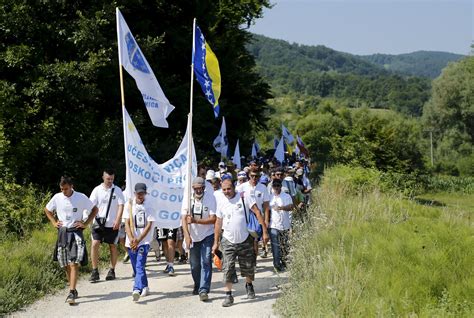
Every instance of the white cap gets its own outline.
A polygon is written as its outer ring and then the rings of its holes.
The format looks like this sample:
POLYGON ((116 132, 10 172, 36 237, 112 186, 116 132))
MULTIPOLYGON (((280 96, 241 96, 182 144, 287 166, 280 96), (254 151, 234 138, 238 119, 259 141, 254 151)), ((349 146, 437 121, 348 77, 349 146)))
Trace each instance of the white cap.
POLYGON ((215 175, 215 171, 213 170, 208 170, 206 174, 206 178, 205 179, 209 181, 212 181, 210 180, 214 179, 215 175))
POLYGON ((240 171, 239 173, 238 171, 237 177, 238 179, 242 179, 247 177, 247 173, 246 175, 245 171, 240 171))

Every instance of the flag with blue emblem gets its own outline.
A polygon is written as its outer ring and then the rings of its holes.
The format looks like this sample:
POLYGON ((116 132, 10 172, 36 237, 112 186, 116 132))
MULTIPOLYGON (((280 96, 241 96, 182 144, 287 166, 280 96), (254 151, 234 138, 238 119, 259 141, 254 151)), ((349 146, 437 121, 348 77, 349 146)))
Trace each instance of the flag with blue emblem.
POLYGON ((219 104, 218 100, 221 92, 221 79, 219 65, 217 58, 206 41, 199 27, 195 25, 193 54, 192 57, 196 78, 200 85, 207 99, 213 107, 215 117, 217 118, 219 114, 219 104))
POLYGON ((174 110, 174 106, 170 104, 159 84, 150 66, 138 45, 127 24, 118 8, 116 9, 117 23, 117 29, 119 53, 119 62, 125 69, 135 80, 138 87, 141 93, 147 110, 153 124, 158 127, 168 127, 168 123, 166 119, 170 113, 174 110))

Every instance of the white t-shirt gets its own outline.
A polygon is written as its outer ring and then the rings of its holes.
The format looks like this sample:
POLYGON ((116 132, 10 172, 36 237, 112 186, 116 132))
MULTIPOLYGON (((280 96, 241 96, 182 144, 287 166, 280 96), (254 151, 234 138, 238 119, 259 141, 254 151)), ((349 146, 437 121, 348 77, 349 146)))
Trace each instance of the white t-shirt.
POLYGON ((240 243, 246 240, 249 234, 247 227, 247 223, 248 213, 253 213, 250 208, 255 202, 252 203, 251 198, 245 199, 247 218, 246 217, 240 193, 236 192, 236 195, 231 199, 229 199, 224 195, 220 197, 217 203, 216 216, 222 219, 223 236, 230 242, 234 244, 240 243))
POLYGON ((214 191, 214 187, 213 189, 212 183, 211 183, 207 180, 205 180, 205 191, 210 193, 211 195, 214 191))
MULTIPOLYGON (((216 200, 214 196, 211 192, 204 192, 204 195, 200 201, 194 200, 191 201, 195 219, 207 219, 211 215, 216 215, 216 200)), ((192 223, 189 227, 190 236, 193 242, 199 242, 206 238, 214 233, 214 224, 200 224, 192 223)), ((187 212, 187 208, 183 208, 181 214, 186 216, 187 212)))
POLYGON ((293 203, 290 195, 282 191, 279 195, 272 193, 270 197, 270 205, 271 211, 270 228, 281 230, 286 230, 290 229, 291 225, 290 218, 290 212, 281 210, 279 211, 275 210, 275 207, 278 206, 280 207, 289 205, 293 203))
POLYGON ((62 222, 64 227, 73 228, 74 222, 83 220, 83 215, 89 215, 94 207, 94 205, 85 194, 75 191, 74 190, 70 197, 65 196, 62 192, 55 194, 46 206, 46 209, 51 212, 57 211, 56 212, 58 220, 62 222))
POLYGON ((214 198, 215 196, 216 204, 218 204, 221 199, 226 199, 226 198, 222 190, 223 189, 219 189, 219 190, 213 192, 214 198))
POLYGON ((106 222, 105 227, 112 227, 117 215, 119 205, 124 205, 125 201, 122 191, 118 186, 114 185, 110 188, 106 188, 103 183, 93 189, 89 199, 97 206, 99 210, 96 217, 101 217, 105 218, 107 213, 107 208, 109 201, 110 195, 113 187, 115 188, 110 206, 109 214, 106 222))
MULTIPOLYGON (((146 200, 141 204, 137 204, 135 199, 133 199, 132 204, 132 212, 134 227, 134 229, 131 229, 135 238, 142 234, 148 223, 156 221, 154 209, 151 206, 146 200)), ((150 243, 153 237, 153 224, 146 236, 139 242, 139 246, 145 245, 150 243)), ((130 215, 129 214, 129 201, 125 205, 123 216, 124 222, 129 222, 130 215)), ((126 241, 125 246, 130 248, 130 243, 128 235, 126 235, 126 241)))
POLYGON ((258 183, 255 187, 251 185, 249 181, 244 183, 243 183, 240 188, 242 189, 237 192, 243 192, 245 197, 250 196, 255 202, 262 215, 264 215, 263 204, 265 202, 269 202, 270 198, 269 192, 268 191, 265 185, 258 183))

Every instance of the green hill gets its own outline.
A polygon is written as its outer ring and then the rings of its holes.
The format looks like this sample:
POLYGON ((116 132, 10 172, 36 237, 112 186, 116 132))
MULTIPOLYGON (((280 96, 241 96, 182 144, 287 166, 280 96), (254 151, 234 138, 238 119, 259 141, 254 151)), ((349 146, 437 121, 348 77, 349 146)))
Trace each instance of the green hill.
POLYGON ((269 82, 275 95, 280 96, 290 93, 302 94, 310 96, 342 98, 350 107, 366 106, 373 108, 392 109, 407 114, 417 116, 421 115, 422 107, 429 97, 430 80, 424 78, 394 74, 380 66, 353 55, 336 51, 323 46, 309 46, 289 43, 285 41, 272 39, 259 35, 254 35, 254 40, 246 46, 250 53, 255 56, 258 71, 269 82))
POLYGON ((463 55, 445 52, 423 51, 418 51, 412 53, 395 55, 383 54, 378 54, 359 56, 362 59, 368 62, 381 66, 387 70, 406 75, 425 77, 433 79, 437 77, 441 74, 441 70, 450 62, 457 61, 464 57, 463 55))

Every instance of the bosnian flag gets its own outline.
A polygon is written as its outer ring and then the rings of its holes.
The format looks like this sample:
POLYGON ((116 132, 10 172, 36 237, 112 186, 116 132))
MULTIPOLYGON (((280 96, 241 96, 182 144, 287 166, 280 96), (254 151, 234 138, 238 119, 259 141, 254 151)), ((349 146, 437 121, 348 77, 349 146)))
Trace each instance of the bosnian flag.
POLYGON ((197 81, 198 81, 207 99, 213 107, 215 117, 217 118, 219 114, 219 109, 220 109, 218 100, 221 92, 221 78, 219 64, 217 58, 206 41, 199 27, 194 23, 195 27, 194 34, 195 34, 192 58, 197 81))

